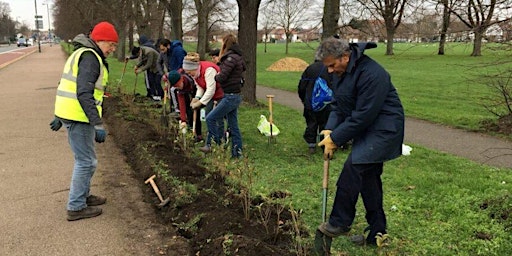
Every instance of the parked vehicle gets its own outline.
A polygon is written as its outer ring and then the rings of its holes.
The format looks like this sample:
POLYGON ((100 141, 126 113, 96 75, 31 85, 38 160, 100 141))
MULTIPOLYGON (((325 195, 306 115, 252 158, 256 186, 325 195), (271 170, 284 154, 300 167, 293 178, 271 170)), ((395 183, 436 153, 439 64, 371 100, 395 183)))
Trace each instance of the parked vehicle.
POLYGON ((23 38, 19 38, 17 42, 17 47, 23 46, 28 47, 28 44, 25 38, 21 37, 23 38))
POLYGON ((26 40, 27 44, 27 46, 33 46, 34 44, 34 39, 32 38, 28 38, 30 39, 26 40))

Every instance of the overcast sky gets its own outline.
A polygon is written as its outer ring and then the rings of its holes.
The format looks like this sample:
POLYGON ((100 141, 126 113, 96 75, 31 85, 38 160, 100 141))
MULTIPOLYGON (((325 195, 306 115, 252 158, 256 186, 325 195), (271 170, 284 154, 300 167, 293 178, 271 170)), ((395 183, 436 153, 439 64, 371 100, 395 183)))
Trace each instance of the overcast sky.
POLYGON ((53 5, 53 1, 51 0, 0 0, 2 2, 8 3, 10 7, 11 11, 10 15, 13 19, 26 24, 30 28, 35 29, 35 3, 37 3, 37 14, 42 16, 43 24, 43 30, 48 30, 48 9, 50 12, 50 22, 53 22, 51 15, 51 9, 53 5), (46 3, 50 3, 49 9, 42 3, 46 3))

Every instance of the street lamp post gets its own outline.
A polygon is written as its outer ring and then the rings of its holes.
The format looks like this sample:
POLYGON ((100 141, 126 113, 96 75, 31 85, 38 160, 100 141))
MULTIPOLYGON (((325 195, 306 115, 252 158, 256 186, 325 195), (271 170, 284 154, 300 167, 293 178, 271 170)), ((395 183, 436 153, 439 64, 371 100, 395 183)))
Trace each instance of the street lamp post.
POLYGON ((39 26, 38 28, 39 23, 37 9, 37 0, 34 0, 35 6, 35 21, 37 34, 38 48, 39 53, 41 52, 40 35, 39 30, 39 26))
POLYGON ((50 42, 50 46, 52 46, 52 41, 51 30, 49 8, 49 3, 47 2, 42 4, 45 5, 46 5, 47 9, 48 21, 48 35, 50 42))

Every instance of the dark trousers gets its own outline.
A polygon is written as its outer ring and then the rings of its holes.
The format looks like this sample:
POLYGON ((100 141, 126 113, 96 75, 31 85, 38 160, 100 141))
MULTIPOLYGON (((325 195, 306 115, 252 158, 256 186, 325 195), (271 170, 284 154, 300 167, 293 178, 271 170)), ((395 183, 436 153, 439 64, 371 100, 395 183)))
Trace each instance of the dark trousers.
POLYGON ((306 128, 303 137, 307 144, 317 144, 317 139, 318 133, 323 130, 327 122, 331 108, 327 107, 322 110, 318 112, 313 111, 308 109, 304 109, 303 114, 306 121, 306 128))
POLYGON ((366 219, 370 227, 370 232, 366 240, 370 243, 375 243, 375 235, 379 232, 385 235, 386 231, 386 219, 383 207, 383 194, 381 177, 383 170, 383 163, 363 164, 353 164, 351 158, 352 154, 349 154, 345 163, 342 171, 337 182, 337 188, 333 206, 329 221, 332 226, 343 226, 347 227, 351 226, 354 220, 356 211, 356 204, 360 192, 366 211, 366 219))
POLYGON ((159 96, 163 97, 164 95, 163 89, 161 85, 161 76, 160 76, 156 73, 146 70, 145 73, 145 81, 147 92, 147 96, 159 96))

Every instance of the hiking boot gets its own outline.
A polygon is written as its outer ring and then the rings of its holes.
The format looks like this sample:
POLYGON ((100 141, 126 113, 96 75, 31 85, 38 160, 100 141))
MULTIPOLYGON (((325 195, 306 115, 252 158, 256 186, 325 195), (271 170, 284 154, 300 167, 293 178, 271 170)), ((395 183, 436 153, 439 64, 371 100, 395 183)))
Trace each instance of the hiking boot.
POLYGON ((346 235, 350 231, 350 227, 337 227, 333 226, 328 222, 323 222, 325 223, 320 224, 318 228, 324 235, 331 237, 337 237, 341 235, 346 235))
POLYGON ((89 206, 95 206, 102 205, 106 203, 106 198, 98 196, 93 195, 89 195, 86 199, 86 204, 89 206))
POLYGON ((354 244, 356 245, 363 246, 366 244, 366 240, 364 236, 365 235, 354 235, 350 237, 350 241, 354 244))
POLYGON ((204 153, 210 153, 211 151, 211 147, 207 146, 202 146, 204 147, 200 147, 199 150, 204 153))
POLYGON ((74 221, 86 218, 90 218, 98 216, 102 214, 102 209, 98 207, 90 206, 87 207, 82 209, 78 211, 67 211, 67 220, 70 221, 74 221))

